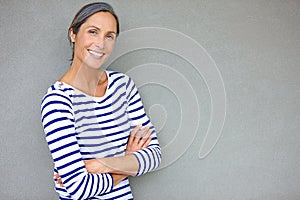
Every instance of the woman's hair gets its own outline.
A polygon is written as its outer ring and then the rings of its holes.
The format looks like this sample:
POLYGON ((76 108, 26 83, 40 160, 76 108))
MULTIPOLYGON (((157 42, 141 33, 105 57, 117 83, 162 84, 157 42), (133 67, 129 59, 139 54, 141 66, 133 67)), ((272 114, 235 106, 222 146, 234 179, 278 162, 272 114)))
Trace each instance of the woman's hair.
POLYGON ((73 33, 76 34, 78 33, 80 28, 83 23, 85 23, 88 18, 94 14, 98 12, 108 12, 113 15, 116 21, 117 27, 117 31, 116 35, 118 36, 119 32, 119 22, 118 18, 113 9, 112 6, 107 3, 101 2, 94 2, 96 3, 91 3, 86 5, 79 10, 76 14, 68 30, 68 38, 72 47, 72 56, 71 61, 73 60, 74 54, 74 46, 70 38, 69 32, 72 28, 73 33))

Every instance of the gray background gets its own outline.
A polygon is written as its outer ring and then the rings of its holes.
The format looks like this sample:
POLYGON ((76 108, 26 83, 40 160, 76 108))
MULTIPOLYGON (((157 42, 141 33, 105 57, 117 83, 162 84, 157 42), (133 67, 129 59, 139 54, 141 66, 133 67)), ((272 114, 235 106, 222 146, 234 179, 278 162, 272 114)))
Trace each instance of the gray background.
MULTIPOLYGON (((202 45, 217 64, 224 81, 227 98, 227 114, 221 138, 211 153, 204 159, 198 159, 199 148, 208 125, 211 109, 209 93, 202 78, 193 75, 191 66, 175 55, 157 50, 142 50, 125 55, 112 64, 111 69, 121 71, 140 64, 153 62, 161 63, 175 68, 188 78, 196 91, 201 113, 197 135, 192 144, 177 161, 165 168, 143 176, 131 179, 131 185, 136 199, 300 199, 300 171, 299 167, 300 139, 300 86, 300 49, 300 0, 255 0, 251 1, 237 0, 161 1, 157 0, 145 1, 124 0, 122 1, 106 1, 113 5, 120 18, 121 31, 142 27, 163 27, 181 32, 192 38, 202 45)), ((41 125, 40 118, 40 101, 46 89, 68 69, 71 53, 67 39, 67 29, 76 11, 87 2, 77 0, 55 1, 33 1, 0 0, 0 55, 1 73, 0 146, 1 153, 0 162, 0 199, 57 199, 52 182, 52 163, 41 125)), ((176 113, 176 99, 168 91, 150 84, 140 89, 147 111, 157 97, 162 97, 160 104, 166 103, 165 107, 168 113, 165 126, 158 134, 162 147, 175 135, 179 117, 176 113)))

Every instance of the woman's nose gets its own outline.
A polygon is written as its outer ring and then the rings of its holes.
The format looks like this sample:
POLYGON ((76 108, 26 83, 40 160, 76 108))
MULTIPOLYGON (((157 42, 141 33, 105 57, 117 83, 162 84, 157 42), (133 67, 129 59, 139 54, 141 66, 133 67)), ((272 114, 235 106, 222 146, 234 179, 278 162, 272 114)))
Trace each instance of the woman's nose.
POLYGON ((96 47, 100 49, 103 49, 105 44, 105 40, 104 37, 99 37, 96 42, 96 47))

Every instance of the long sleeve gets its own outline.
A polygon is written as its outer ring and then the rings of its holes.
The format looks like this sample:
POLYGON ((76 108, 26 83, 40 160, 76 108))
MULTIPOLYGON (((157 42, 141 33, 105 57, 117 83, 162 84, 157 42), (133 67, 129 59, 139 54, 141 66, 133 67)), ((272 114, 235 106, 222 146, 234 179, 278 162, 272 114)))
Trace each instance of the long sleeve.
POLYGON ((100 195, 111 191, 113 187, 113 179, 111 174, 89 174, 86 169, 83 161, 76 135, 74 116, 71 99, 67 94, 59 90, 54 90, 47 93, 43 99, 41 106, 42 123, 43 125, 47 143, 52 157, 53 158, 55 170, 57 170, 62 180, 64 187, 60 190, 66 190, 69 195, 69 198, 76 199, 85 199, 96 195, 100 195))
POLYGON ((151 135, 152 139, 148 147, 133 153, 136 157, 139 163, 139 168, 136 176, 139 176, 153 170, 159 166, 161 161, 161 151, 155 129, 145 112, 143 104, 138 91, 134 83, 130 77, 126 85, 127 97, 128 108, 127 106, 127 113, 129 117, 131 123, 131 127, 135 127, 136 125, 141 124, 144 126, 149 126, 152 131, 151 135))

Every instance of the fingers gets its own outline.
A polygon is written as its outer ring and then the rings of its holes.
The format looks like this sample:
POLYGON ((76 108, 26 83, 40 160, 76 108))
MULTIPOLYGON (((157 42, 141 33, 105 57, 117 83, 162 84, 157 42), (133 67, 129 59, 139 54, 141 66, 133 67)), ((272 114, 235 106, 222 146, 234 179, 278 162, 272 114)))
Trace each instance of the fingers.
POLYGON ((54 174, 53 178, 55 182, 56 180, 56 183, 60 185, 62 188, 64 186, 61 179, 60 175, 57 173, 55 174, 54 174))
POLYGON ((138 125, 131 131, 130 136, 128 142, 128 144, 132 144, 134 142, 137 132, 141 129, 142 125, 140 125, 142 124, 138 125))
POLYGON ((139 130, 136 134, 133 141, 135 144, 136 145, 138 146, 139 150, 143 148, 146 148, 149 144, 151 141, 151 137, 152 129, 151 131, 150 127, 146 127, 144 128, 139 130))
POLYGON ((134 138, 134 141, 133 142, 137 144, 141 147, 144 142, 147 138, 148 133, 150 128, 148 127, 144 127, 146 128, 141 128, 136 134, 134 138))
POLYGON ((57 182, 61 187, 65 187, 64 186, 62 182, 61 178, 57 180, 57 182))
POLYGON ((60 178, 59 174, 57 173, 55 173, 53 177, 53 179, 56 179, 60 178))
POLYGON ((139 142, 140 146, 143 148, 149 147, 148 146, 152 139, 151 136, 152 131, 149 127, 147 131, 144 135, 143 135, 139 142))
POLYGON ((127 143, 126 150, 126 154, 132 153, 147 147, 151 141, 151 137, 152 129, 151 131, 150 127, 142 127, 142 125, 137 125, 131 132, 127 143))
POLYGON ((147 148, 150 143, 152 139, 153 138, 149 137, 148 138, 144 144, 143 144, 142 148, 147 148))

